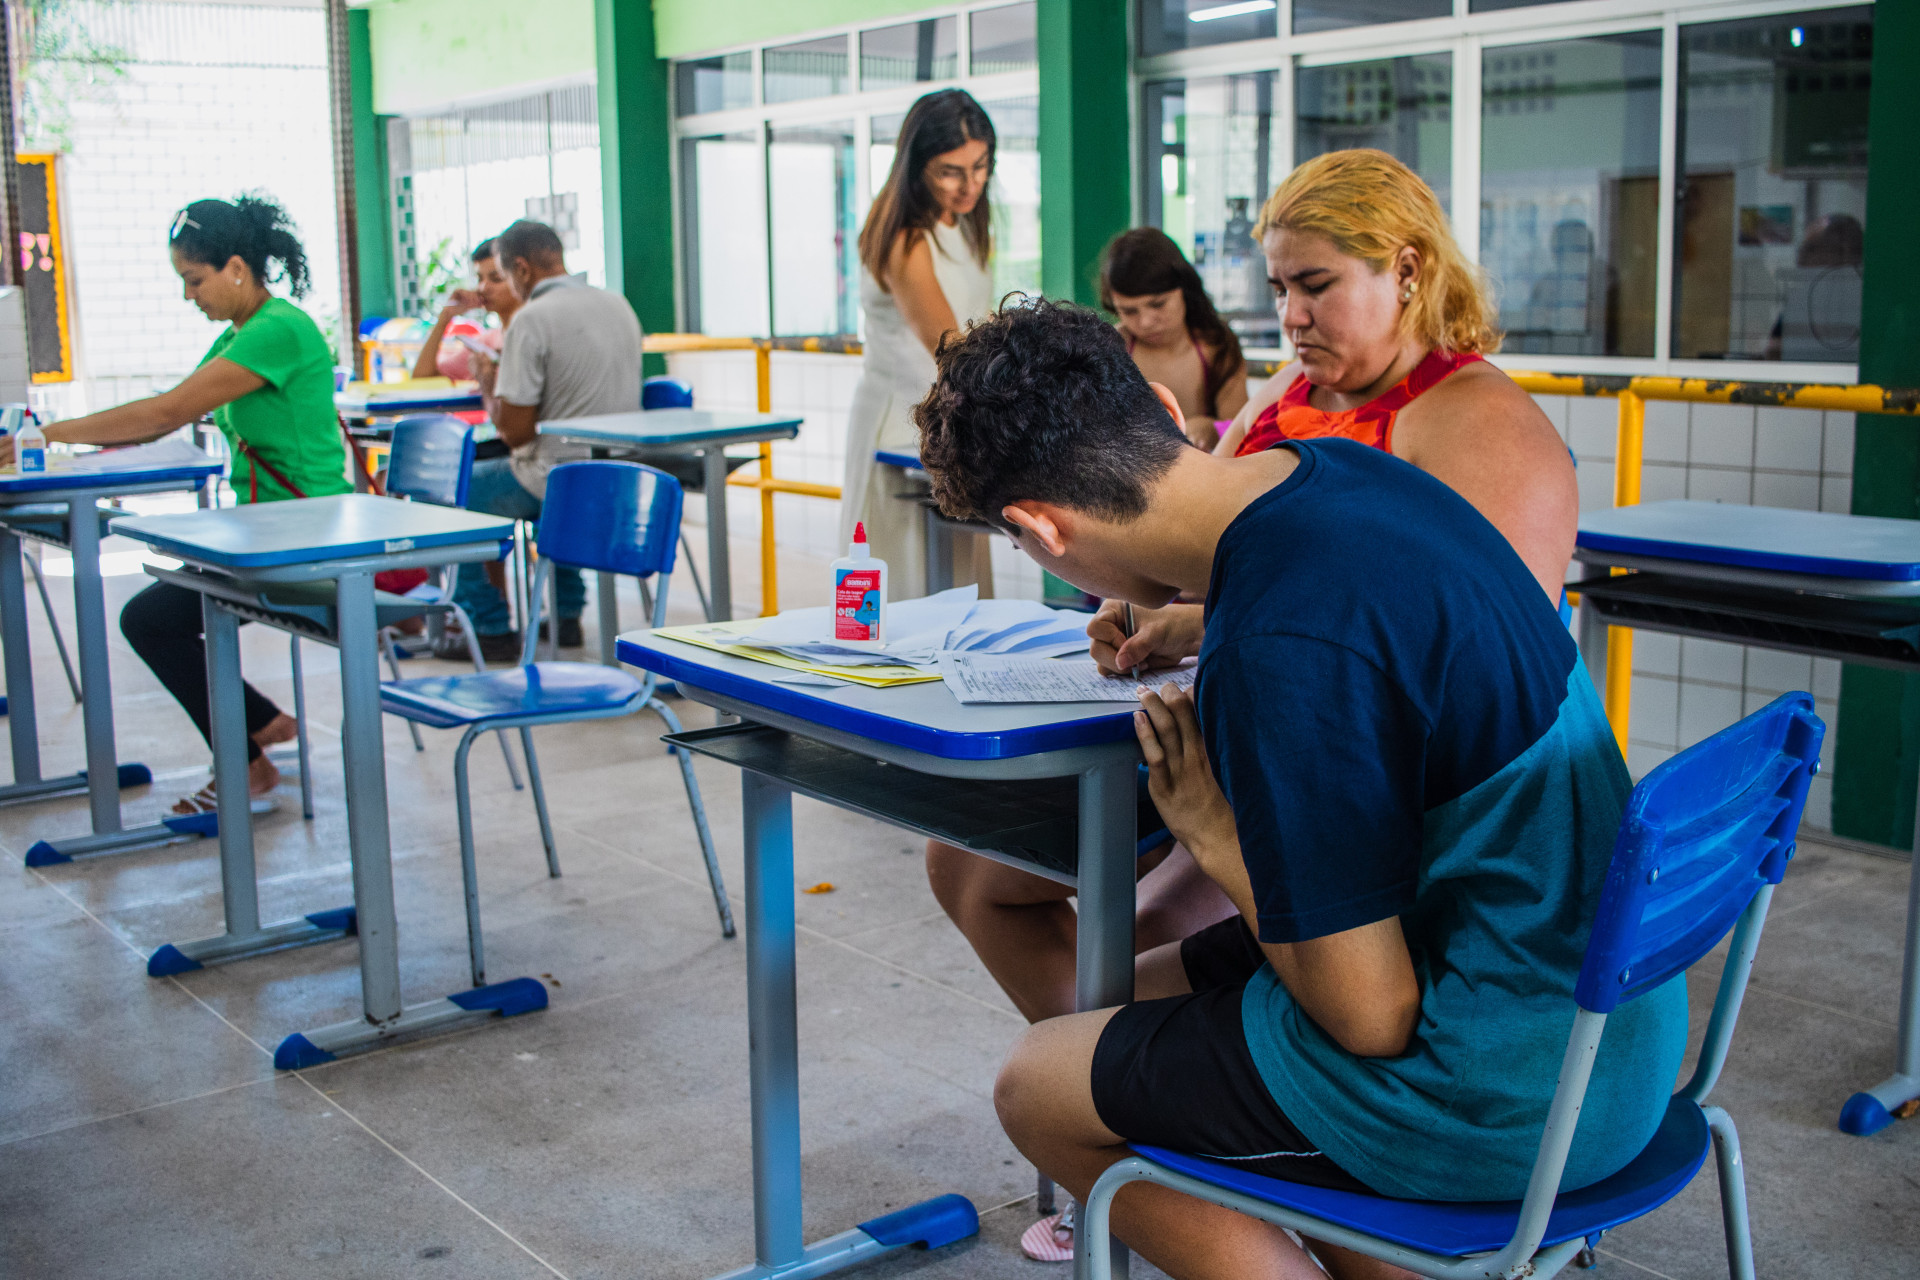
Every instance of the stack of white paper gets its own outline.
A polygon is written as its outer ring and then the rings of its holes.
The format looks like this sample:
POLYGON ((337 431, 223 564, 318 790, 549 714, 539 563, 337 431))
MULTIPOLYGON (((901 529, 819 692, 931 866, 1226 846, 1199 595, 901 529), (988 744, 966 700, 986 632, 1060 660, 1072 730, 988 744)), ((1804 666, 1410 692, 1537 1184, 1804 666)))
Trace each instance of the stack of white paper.
POLYGON ((1083 702, 1137 702, 1137 690, 1143 687, 1161 691, 1169 687, 1191 689, 1197 677, 1197 667, 1190 663, 1174 668, 1142 673, 1139 677, 1104 675, 1092 661, 1051 661, 1025 656, 942 654, 939 665, 943 679, 958 701, 964 704, 1083 702))
POLYGON ((888 604, 885 629, 891 638, 883 644, 834 640, 831 606, 786 611, 739 638, 738 643, 769 649, 810 663, 843 666, 871 665, 933 667, 942 652, 966 652, 1054 657, 1085 651, 1088 643, 1085 631, 1087 615, 1026 600, 979 600, 976 586, 967 585, 918 599, 888 604))

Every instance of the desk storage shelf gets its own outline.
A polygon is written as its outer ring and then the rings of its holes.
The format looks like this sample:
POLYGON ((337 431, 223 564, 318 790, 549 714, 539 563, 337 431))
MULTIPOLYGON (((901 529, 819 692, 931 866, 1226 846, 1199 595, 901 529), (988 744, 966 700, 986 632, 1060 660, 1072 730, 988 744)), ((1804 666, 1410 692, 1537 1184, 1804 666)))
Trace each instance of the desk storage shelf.
POLYGON ((1046 877, 1071 883, 1077 872, 1078 781, 1073 776, 993 781, 994 805, 980 804, 982 782, 921 773, 772 727, 749 722, 664 736, 666 742, 778 780, 801 794, 886 821, 959 846, 1022 863, 1046 877))
POLYGON ((1833 658, 1900 670, 1920 670, 1920 605, 1810 593, 1786 593, 1778 589, 1642 572, 1613 577, 1598 577, 1570 586, 1609 626, 1634 627, 1833 658))

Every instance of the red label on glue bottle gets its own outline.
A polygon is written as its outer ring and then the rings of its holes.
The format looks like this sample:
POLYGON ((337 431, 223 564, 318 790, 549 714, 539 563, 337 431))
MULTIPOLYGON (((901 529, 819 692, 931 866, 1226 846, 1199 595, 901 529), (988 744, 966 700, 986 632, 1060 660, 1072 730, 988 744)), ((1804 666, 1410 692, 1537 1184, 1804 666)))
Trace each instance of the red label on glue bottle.
POLYGON ((855 536, 848 556, 835 560, 831 567, 833 582, 834 639, 884 643, 887 566, 884 561, 872 557, 863 522, 856 525, 855 536))

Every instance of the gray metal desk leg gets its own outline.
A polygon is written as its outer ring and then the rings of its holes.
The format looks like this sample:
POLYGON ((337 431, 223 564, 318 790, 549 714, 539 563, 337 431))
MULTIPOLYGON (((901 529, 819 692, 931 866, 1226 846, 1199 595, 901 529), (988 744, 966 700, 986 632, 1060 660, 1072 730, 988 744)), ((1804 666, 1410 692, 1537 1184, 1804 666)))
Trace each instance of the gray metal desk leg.
POLYGON ((717 446, 702 450, 708 521, 709 587, 713 622, 732 620, 730 557, 727 524, 727 485, 728 471, 724 449, 717 446))
MULTIPOLYGON (((1103 766, 1081 775, 1079 786, 1078 894, 1076 1009, 1083 1011, 1128 1003, 1133 997, 1136 864, 1137 766, 1129 761, 1103 766)), ((1076 1231, 1074 1269, 1079 1280, 1088 1274, 1088 1249, 1104 1245, 1112 1250, 1114 1275, 1123 1279, 1128 1274, 1129 1252, 1116 1238, 1103 1242, 1088 1241, 1084 1232, 1076 1231)))
POLYGON ((209 714, 218 815, 217 826, 226 932, 219 936, 161 946, 148 960, 149 976, 163 977, 346 936, 356 931, 353 907, 316 913, 262 928, 260 924, 248 778, 247 732, 238 635, 239 619, 204 594, 201 599, 209 691, 209 714))
MULTIPOLYGON (((597 574, 597 606, 600 648, 600 663, 616 668, 621 665, 615 653, 619 624, 617 590, 617 576, 611 573, 602 572, 597 574)), ((592 458, 603 459, 610 455, 610 449, 595 446, 590 452, 592 458)))
POLYGON ((949 589, 954 585, 955 532, 952 525, 935 507, 927 506, 923 508, 925 524, 925 580, 928 593, 932 594, 949 589))
POLYGON ((756 1264, 727 1273, 715 1280, 804 1280, 862 1266, 909 1246, 938 1247, 978 1232, 977 1213, 962 1196, 942 1196, 875 1219, 806 1247, 803 1235, 797 1041, 795 927, 791 791, 781 783, 750 772, 742 772, 745 868, 746 930, 756 1264))
POLYGON ((122 852, 174 843, 202 834, 193 823, 181 827, 163 822, 122 830, 119 791, 123 787, 149 784, 153 777, 145 765, 117 763, 103 586, 99 563, 100 523, 93 497, 76 493, 69 502, 68 535, 72 556, 74 601, 82 690, 82 711, 87 768, 84 773, 88 790, 92 835, 37 843, 27 852, 28 865, 50 865, 80 856, 122 852))
POLYGON ((1589 606, 1583 599, 1578 609, 1578 646, 1596 690, 1604 694, 1608 639, 1608 628, 1597 609, 1589 606))
POLYGON ((510 1016, 547 1007, 546 989, 538 980, 524 977, 463 991, 418 1005, 402 1006, 383 745, 373 570, 343 572, 337 581, 337 622, 343 710, 342 744, 345 770, 349 841, 360 952, 364 1017, 288 1036, 276 1049, 275 1067, 293 1070, 374 1048, 400 1037, 446 1030, 479 1017, 510 1016))
MULTIPOLYGON (((0 644, 4 649, 4 665, 9 703, 8 730, 11 744, 14 782, 0 787, 0 804, 31 801, 77 791, 88 785, 85 771, 44 779, 41 774, 21 543, 16 533, 0 525, 0 644)), ((39 841, 28 850, 24 863, 31 868, 71 860, 53 850, 47 841, 39 841)))
POLYGON ((1870 1089, 1853 1095, 1844 1105, 1838 1123, 1840 1130, 1860 1137, 1878 1132, 1893 1123, 1897 1109, 1920 1097, 1920 813, 1917 813, 1910 873, 1894 1075, 1870 1089))
POLYGON ((83 692, 83 723, 89 785, 89 805, 93 831, 98 835, 120 831, 119 788, 108 663, 104 599, 99 560, 99 522, 93 501, 76 498, 69 506, 69 531, 77 637, 83 692))
MULTIPOLYGON (((3 645, 14 785, 0 790, 0 798, 29 798, 48 793, 41 778, 21 546, 19 538, 12 530, 0 525, 0 641, 3 645)), ((72 779, 50 780, 71 783, 72 779)))

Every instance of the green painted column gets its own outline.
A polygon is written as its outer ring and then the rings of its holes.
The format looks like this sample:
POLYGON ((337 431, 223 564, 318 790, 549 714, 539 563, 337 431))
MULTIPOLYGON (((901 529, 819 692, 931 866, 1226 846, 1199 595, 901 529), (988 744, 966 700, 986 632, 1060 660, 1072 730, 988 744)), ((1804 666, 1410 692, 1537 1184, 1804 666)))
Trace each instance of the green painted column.
MULTIPOLYGON (((653 0, 595 0, 597 79, 608 285, 628 297, 647 332, 670 332, 677 328, 672 227, 671 168, 672 129, 667 62, 656 56, 653 0)), ((648 373, 665 372, 661 357, 648 357, 648 373)))
POLYGON ((1125 0, 1038 0, 1037 20, 1043 289, 1048 296, 1093 305, 1097 299, 1097 257, 1108 240, 1131 224, 1127 19, 1125 0))
POLYGON ((374 113, 370 26, 370 15, 366 9, 349 9, 347 15, 348 27, 353 155, 353 186, 356 230, 358 302, 360 314, 392 317, 397 314, 387 140, 387 118, 374 113))
MULTIPOLYGON (((1912 251, 1912 211, 1920 205, 1920 138, 1911 125, 1920 115, 1920 80, 1911 70, 1920 55, 1920 4, 1875 5, 1860 380, 1884 386, 1920 387, 1920 259, 1912 251)), ((1843 671, 1835 757, 1833 819, 1837 834, 1904 849, 1912 846, 1915 817, 1915 776, 1920 764, 1920 677, 1849 664, 1843 671)), ((1858 514, 1920 519, 1920 423, 1913 418, 1857 414, 1851 511, 1858 514)))

